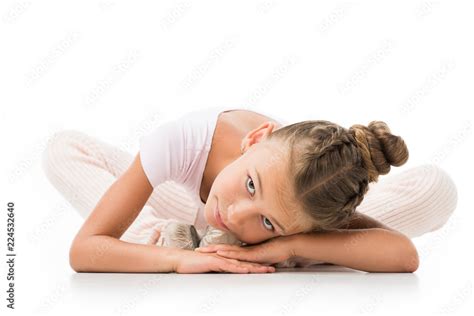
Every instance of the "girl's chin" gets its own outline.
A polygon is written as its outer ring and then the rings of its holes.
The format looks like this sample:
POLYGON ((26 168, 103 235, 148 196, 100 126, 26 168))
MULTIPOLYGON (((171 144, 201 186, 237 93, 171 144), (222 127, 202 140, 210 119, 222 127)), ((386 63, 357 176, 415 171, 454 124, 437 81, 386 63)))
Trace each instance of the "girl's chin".
POLYGON ((209 225, 215 228, 213 222, 213 218, 214 216, 212 211, 206 209, 205 212, 204 216, 207 223, 209 225))

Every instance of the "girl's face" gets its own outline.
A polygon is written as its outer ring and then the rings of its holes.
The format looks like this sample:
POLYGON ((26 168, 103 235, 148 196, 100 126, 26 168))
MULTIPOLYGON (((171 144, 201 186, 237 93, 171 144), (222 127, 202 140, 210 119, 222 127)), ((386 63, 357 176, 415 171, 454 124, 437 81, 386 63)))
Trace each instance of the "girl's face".
POLYGON ((279 187, 284 187, 289 185, 284 177, 285 173, 286 154, 276 141, 261 143, 271 131, 273 125, 263 125, 258 129, 250 132, 243 141, 244 145, 252 144, 244 154, 222 169, 215 179, 211 187, 205 208, 205 217, 208 224, 218 229, 232 233, 237 239, 248 244, 258 243, 274 237, 302 232, 302 230, 297 228, 298 223, 305 221, 297 215, 300 213, 282 205, 285 197, 278 195, 279 187), (228 228, 222 228, 215 217, 216 208, 218 208, 221 219, 228 228))

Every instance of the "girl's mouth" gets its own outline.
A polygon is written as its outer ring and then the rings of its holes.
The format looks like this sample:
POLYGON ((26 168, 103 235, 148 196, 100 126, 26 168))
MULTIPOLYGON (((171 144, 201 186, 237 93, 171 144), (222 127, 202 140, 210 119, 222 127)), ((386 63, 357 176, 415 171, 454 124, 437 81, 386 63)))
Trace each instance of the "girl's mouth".
POLYGON ((216 222, 220 227, 221 228, 225 230, 229 231, 229 229, 224 223, 221 217, 217 202, 216 205, 214 213, 216 222))

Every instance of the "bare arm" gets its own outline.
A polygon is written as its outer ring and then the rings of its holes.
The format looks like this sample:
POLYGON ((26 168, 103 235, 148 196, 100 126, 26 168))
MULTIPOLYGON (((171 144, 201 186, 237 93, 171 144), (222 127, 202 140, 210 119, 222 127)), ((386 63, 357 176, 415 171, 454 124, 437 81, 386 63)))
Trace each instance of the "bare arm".
POLYGON ((347 224, 338 228, 343 229, 357 229, 378 228, 382 228, 388 230, 395 231, 395 230, 391 228, 369 216, 362 213, 356 211, 351 219, 351 221, 347 224))
POLYGON ((367 229, 352 229, 336 231, 299 234, 293 236, 291 249, 293 250, 292 256, 301 257, 312 260, 318 260, 359 270, 370 272, 413 272, 417 270, 419 263, 418 253, 414 245, 408 237, 396 231, 379 228, 371 228, 367 229))
POLYGON ((181 249, 161 247, 126 242, 119 239, 139 214, 152 192, 153 188, 143 170, 138 153, 130 166, 106 191, 75 237, 71 246, 69 255, 71 267, 78 272, 173 272, 177 252, 181 249))

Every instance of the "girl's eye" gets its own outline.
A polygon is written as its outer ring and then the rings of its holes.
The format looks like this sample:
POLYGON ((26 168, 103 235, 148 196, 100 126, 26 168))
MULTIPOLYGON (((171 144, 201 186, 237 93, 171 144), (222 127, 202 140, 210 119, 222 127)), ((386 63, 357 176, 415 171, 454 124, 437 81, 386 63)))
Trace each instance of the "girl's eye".
POLYGON ((263 224, 265 227, 266 228, 271 231, 275 230, 274 229, 272 223, 267 219, 269 218, 263 217, 263 224), (269 222, 267 222, 270 227, 271 228, 267 228, 266 224, 265 226, 266 222, 267 221, 269 222))
MULTIPOLYGON (((275 230, 271 222, 267 218, 263 216, 263 226, 267 229, 271 231, 275 230), (267 228, 268 226, 266 225, 269 225, 269 228, 267 228)), ((255 191, 255 189, 253 181, 251 177, 249 176, 247 176, 247 182, 246 180, 247 187, 249 187, 248 184, 251 184, 251 189, 255 191), (249 180, 251 181, 248 181, 249 180)), ((254 193, 253 191, 252 196, 254 193)))
MULTIPOLYGON (((248 184, 251 183, 252 190, 255 190, 254 184, 252 179, 249 175, 247 178, 246 184, 248 188, 248 184), (250 181, 247 180, 251 179, 250 180, 250 181)), ((252 195, 254 194, 253 192, 252 195)))

